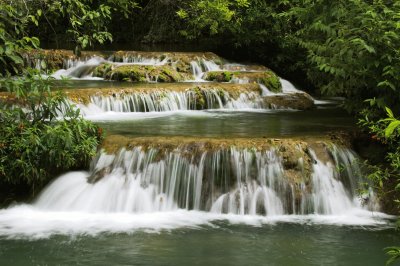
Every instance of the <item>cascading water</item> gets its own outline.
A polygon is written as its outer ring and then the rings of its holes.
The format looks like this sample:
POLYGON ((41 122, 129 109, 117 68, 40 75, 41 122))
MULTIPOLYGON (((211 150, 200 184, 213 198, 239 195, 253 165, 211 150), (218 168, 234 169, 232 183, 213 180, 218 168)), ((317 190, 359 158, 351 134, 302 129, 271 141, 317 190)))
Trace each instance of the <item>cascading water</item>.
MULTIPOLYGON (((111 63, 118 66, 125 65, 140 65, 157 66, 164 65, 169 61, 168 57, 164 57, 163 59, 151 57, 149 58, 139 55, 135 56, 126 56, 122 57, 122 62, 115 62, 113 57, 106 59, 102 57, 96 56, 88 57, 81 59, 64 59, 64 69, 60 69, 50 76, 56 79, 68 78, 75 79, 93 79, 100 80, 103 78, 92 77, 93 70, 98 66, 103 63, 111 63)), ((35 67, 40 70, 41 67, 41 62, 38 58, 35 62, 35 67)))
POLYGON ((57 71, 53 74, 50 76, 56 79, 67 78, 73 78, 78 79, 76 78, 85 79, 92 79, 92 73, 94 69, 102 63, 105 62, 104 58, 100 57, 93 57, 86 61, 79 61, 72 63, 68 63, 67 70, 62 69, 57 71))
POLYGON ((198 92, 190 90, 180 92, 159 90, 150 92, 133 92, 131 93, 111 96, 95 95, 90 96, 90 101, 86 104, 78 104, 77 106, 81 111, 84 116, 105 112, 158 112, 173 111, 192 110, 215 109, 233 109, 237 110, 248 109, 268 109, 270 108, 263 100, 259 93, 249 91, 241 93, 235 97, 231 96, 228 92, 220 89, 200 89, 202 99, 198 98, 198 92))
POLYGON ((213 61, 204 59, 198 59, 200 60, 192 61, 190 63, 193 75, 195 79, 194 81, 198 82, 202 82, 206 81, 202 78, 206 72, 213 71, 220 71, 221 67, 213 61))
MULTIPOLYGON (((101 154, 95 162, 91 173, 71 173, 59 178, 45 190, 34 205, 40 209, 58 211, 111 212, 139 213, 144 212, 175 211, 179 209, 200 210, 217 214, 255 215, 270 216, 293 214, 302 215, 313 214, 338 215, 363 208, 360 204, 351 187, 346 187, 340 178, 348 178, 337 171, 335 164, 321 162, 311 150, 310 152, 315 161, 312 168, 311 180, 294 183, 287 178, 282 160, 276 150, 258 151, 234 148, 200 152, 196 154, 187 154, 187 146, 170 151, 154 149, 144 150, 139 146, 130 151, 123 150, 117 155, 101 154)), ((335 147, 337 154, 350 161, 353 155, 350 151, 335 147)))
POLYGON ((195 81, 205 81, 202 78, 204 73, 201 67, 197 61, 193 61, 190 63, 191 65, 193 76, 195 79, 195 81))
POLYGON ((280 81, 282 85, 282 92, 285 93, 296 93, 303 92, 297 89, 296 88, 292 83, 287 80, 280 78, 280 81))

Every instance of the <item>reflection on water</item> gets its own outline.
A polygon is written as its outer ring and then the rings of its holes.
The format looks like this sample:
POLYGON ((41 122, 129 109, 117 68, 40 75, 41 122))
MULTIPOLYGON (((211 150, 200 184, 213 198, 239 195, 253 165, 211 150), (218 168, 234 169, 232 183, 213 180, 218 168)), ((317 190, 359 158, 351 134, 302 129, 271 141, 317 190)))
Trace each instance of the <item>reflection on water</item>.
POLYGON ((355 120, 348 115, 345 111, 337 108, 321 108, 321 109, 306 111, 277 111, 255 112, 233 111, 226 112, 220 111, 184 112, 160 113, 136 114, 109 114, 91 118, 104 128, 110 134, 121 134, 131 136, 193 136, 216 137, 283 137, 323 135, 328 132, 338 130, 351 130, 355 128, 355 120))

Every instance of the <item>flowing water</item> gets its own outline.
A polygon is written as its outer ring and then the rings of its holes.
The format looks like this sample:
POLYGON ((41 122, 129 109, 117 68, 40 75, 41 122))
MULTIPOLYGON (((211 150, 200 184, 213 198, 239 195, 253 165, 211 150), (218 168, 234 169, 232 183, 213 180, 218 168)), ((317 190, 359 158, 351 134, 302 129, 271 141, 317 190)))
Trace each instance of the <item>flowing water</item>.
MULTIPOLYGON (((227 69, 253 72, 253 67, 231 63, 221 64, 205 58, 193 59, 190 64, 194 79, 180 84, 160 85, 133 84, 97 80, 90 75, 95 67, 104 62, 123 64, 160 65, 178 63, 168 57, 134 55, 121 58, 92 56, 82 60, 65 60, 65 70, 58 70, 52 77, 68 76, 74 79, 62 87, 69 92, 79 88, 82 92, 94 90, 87 101, 76 105, 85 117, 102 126, 108 135, 118 134, 131 138, 137 144, 121 145, 127 147, 108 153, 100 151, 87 171, 68 172, 57 178, 31 203, 13 205, 0 211, 0 265, 188 265, 383 265, 385 258, 382 248, 397 244, 399 240, 394 229, 395 217, 381 213, 373 191, 358 195, 359 183, 365 181, 358 155, 346 147, 314 141, 308 142, 281 140, 292 147, 268 145, 268 138, 288 138, 317 137, 336 130, 353 131, 355 121, 339 108, 340 99, 313 99, 316 109, 303 111, 265 104, 264 97, 277 96, 260 83, 259 89, 244 90, 237 94, 217 87, 210 83, 193 93, 190 86, 204 86, 204 72, 227 69), (128 92, 102 94, 102 90, 128 88, 128 92), (197 104, 199 92, 205 99, 201 109, 197 104)), ((281 96, 301 94, 289 81, 281 79, 283 90, 281 96)), ((249 82, 243 79, 233 81, 243 85, 249 82)))

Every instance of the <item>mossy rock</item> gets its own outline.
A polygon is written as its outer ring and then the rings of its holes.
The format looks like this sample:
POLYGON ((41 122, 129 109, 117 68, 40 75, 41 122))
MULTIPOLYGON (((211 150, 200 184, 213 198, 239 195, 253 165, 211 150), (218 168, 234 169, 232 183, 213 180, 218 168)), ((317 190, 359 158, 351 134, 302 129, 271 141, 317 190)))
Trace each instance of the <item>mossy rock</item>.
POLYGON ((270 91, 275 93, 282 92, 282 85, 278 76, 273 72, 269 70, 264 72, 263 71, 263 75, 258 81, 258 82, 265 85, 270 91))
POLYGON ((103 63, 105 64, 101 64, 94 69, 93 74, 94 77, 98 77, 105 78, 108 73, 113 70, 113 65, 108 63, 103 63))
POLYGON ((226 71, 210 71, 205 74, 204 79, 209 81, 222 82, 230 82, 233 78, 236 72, 226 71))
POLYGON ((252 83, 257 82, 255 83, 260 83, 266 86, 270 91, 275 93, 282 92, 282 85, 278 76, 274 72, 270 70, 264 71, 251 72, 231 71, 211 71, 206 73, 204 77, 205 80, 219 82, 230 82, 235 78, 240 79, 244 79, 248 80, 248 82, 252 83))
POLYGON ((41 70, 45 70, 48 72, 53 72, 64 67, 64 61, 67 59, 76 59, 72 52, 65 50, 48 50, 34 49, 24 53, 25 62, 28 66, 33 67, 37 67, 36 64, 39 60, 39 66, 41 70))
POLYGON ((147 82, 151 81, 160 82, 176 82, 183 81, 184 77, 178 72, 170 66, 166 65, 162 66, 154 66, 132 65, 125 65, 112 68, 114 69, 110 68, 108 72, 102 76, 109 80, 121 81, 140 82, 147 82))
POLYGON ((196 105, 195 108, 196 110, 200 110, 207 109, 207 103, 205 95, 203 90, 199 87, 196 87, 189 90, 190 91, 193 93, 194 101, 196 105))

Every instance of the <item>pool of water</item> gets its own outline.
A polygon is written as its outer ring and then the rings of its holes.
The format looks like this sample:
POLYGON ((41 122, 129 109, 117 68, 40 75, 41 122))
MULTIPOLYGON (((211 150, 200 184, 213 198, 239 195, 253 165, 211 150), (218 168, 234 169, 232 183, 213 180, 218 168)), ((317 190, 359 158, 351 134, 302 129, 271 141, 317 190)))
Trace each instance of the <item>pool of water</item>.
POLYGON ((393 229, 384 229, 343 226, 321 225, 311 225, 284 223, 258 226, 238 225, 221 222, 211 225, 194 228, 184 228, 150 233, 143 231, 131 233, 109 233, 92 236, 88 235, 70 236, 54 236, 43 239, 8 239, 4 237, 0 237, 0 265, 299 265, 383 265, 386 258, 383 251, 383 247, 398 244, 399 238, 393 229))
POLYGON ((355 119, 349 116, 344 110, 337 108, 327 108, 323 107, 315 110, 305 111, 262 111, 258 112, 250 111, 189 111, 169 112, 147 113, 109 113, 88 117, 103 127, 108 134, 121 134, 129 136, 192 136, 215 137, 286 137, 323 135, 329 132, 340 130, 347 131, 355 129, 355 119))

